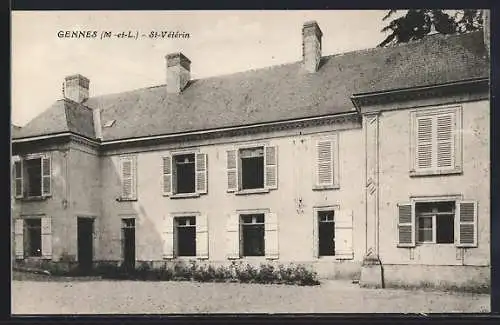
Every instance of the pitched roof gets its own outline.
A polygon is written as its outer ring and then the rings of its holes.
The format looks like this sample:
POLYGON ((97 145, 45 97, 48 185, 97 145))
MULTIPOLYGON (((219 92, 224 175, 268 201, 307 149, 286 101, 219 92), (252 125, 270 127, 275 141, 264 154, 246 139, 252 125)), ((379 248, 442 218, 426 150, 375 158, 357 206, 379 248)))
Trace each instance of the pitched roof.
MULTIPOLYGON (((167 94, 165 85, 135 90, 122 93, 92 97, 84 104, 89 107, 99 107, 102 111, 102 124, 115 119, 113 126, 103 128, 103 140, 112 140, 245 125, 349 112, 355 110, 349 98, 354 94, 439 84, 475 78, 489 77, 489 63, 487 59, 481 31, 459 35, 447 35, 435 34, 418 41, 387 48, 376 48, 323 57, 318 72, 308 74, 298 62, 221 76, 190 81, 181 94, 167 94)), ((54 114, 46 111, 26 126, 25 134, 48 133, 62 126, 55 125, 49 117, 54 114)))

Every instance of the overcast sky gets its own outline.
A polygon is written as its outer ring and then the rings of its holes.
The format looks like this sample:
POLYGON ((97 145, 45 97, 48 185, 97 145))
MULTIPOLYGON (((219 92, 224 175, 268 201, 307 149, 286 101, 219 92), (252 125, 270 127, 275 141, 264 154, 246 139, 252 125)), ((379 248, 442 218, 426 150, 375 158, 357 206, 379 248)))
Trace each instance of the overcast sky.
POLYGON ((12 123, 22 126, 46 109, 55 101, 62 98, 62 83, 65 76, 78 73, 90 78, 90 96, 131 90, 165 83, 165 54, 181 51, 191 60, 191 75, 193 79, 231 73, 301 60, 301 28, 305 21, 316 20, 323 32, 323 55, 327 55, 374 47, 386 37, 380 30, 384 25, 382 18, 386 11, 326 11, 209 11, 175 12, 148 11, 134 12, 69 12, 48 11, 44 12, 12 12, 12 123), (177 31, 191 34, 189 39, 105 39, 66 39, 58 37, 58 31, 74 31, 130 31, 148 34, 153 30, 162 31, 177 31))

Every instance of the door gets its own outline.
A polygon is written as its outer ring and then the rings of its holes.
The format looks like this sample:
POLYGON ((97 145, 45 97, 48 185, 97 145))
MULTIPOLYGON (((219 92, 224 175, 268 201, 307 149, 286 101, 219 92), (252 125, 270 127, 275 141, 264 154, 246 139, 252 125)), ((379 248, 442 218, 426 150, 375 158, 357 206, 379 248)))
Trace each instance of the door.
POLYGON ((78 261, 80 270, 84 271, 88 271, 92 268, 93 256, 93 243, 94 219, 90 218, 85 218, 79 217, 77 226, 78 230, 78 238, 77 236, 78 244, 78 261))
POLYGON ((122 219, 122 230, 123 250, 124 266, 127 271, 133 270, 135 267, 135 219, 131 218, 122 219))

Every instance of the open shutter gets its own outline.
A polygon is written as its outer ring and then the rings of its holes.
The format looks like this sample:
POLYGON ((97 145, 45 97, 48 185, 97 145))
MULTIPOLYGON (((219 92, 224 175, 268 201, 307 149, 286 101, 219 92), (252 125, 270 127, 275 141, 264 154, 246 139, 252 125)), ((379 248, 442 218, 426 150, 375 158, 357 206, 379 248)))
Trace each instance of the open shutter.
POLYGON ((402 203, 398 205, 398 247, 415 247, 415 219, 413 216, 413 207, 411 203, 402 203))
POLYGON ((52 259, 52 235, 51 218, 49 217, 43 217, 45 218, 41 218, 41 241, 42 257, 46 259, 52 259))
POLYGON ((265 146, 265 175, 264 173, 265 180, 265 186, 269 189, 277 189, 278 185, 277 156, 277 146, 265 146))
POLYGON ((335 254, 336 258, 341 259, 353 259, 353 216, 351 210, 339 210, 335 211, 335 215, 334 219, 335 223, 335 254))
POLYGON ((16 259, 23 259, 24 257, 24 236, 23 238, 24 230, 24 220, 22 219, 17 219, 15 220, 14 231, 14 237, 15 251, 15 255, 16 259))
POLYGON ((240 258, 240 247, 239 226, 240 228, 239 221, 239 214, 232 214, 228 216, 226 227, 226 237, 227 259, 236 259, 240 258))
POLYGON ((415 153, 416 161, 416 169, 428 169, 433 167, 433 131, 433 117, 418 117, 416 121, 417 132, 416 135, 416 155, 415 153))
POLYGON ((267 259, 279 259, 279 243, 278 226, 277 213, 267 213, 265 217, 265 255, 267 259))
POLYGON ((453 129, 454 129, 453 123, 454 121, 453 114, 445 114, 437 116, 437 168, 450 168, 454 167, 454 139, 453 129))
POLYGON ((237 154, 237 150, 228 150, 227 153, 227 191, 230 192, 234 192, 238 190, 238 179, 237 154))
POLYGON ((477 247, 477 201, 458 201, 457 204, 457 209, 458 211, 456 220, 457 220, 456 226, 458 238, 457 241, 457 247, 477 247))
POLYGON ((318 140, 316 143, 316 152, 315 157, 316 159, 315 182, 317 186, 333 186, 334 182, 333 163, 333 141, 329 139, 325 140, 318 140))
POLYGON ((22 198, 23 196, 24 191, 23 186, 23 162, 22 160, 18 160, 14 162, 14 182, 15 190, 14 188, 16 198, 22 198))
POLYGON ((166 215, 163 219, 163 254, 163 258, 167 259, 171 259, 174 258, 174 223, 173 225, 174 218, 170 215, 166 215))
POLYGON ((203 153, 200 153, 196 154, 196 164, 195 162, 196 170, 196 188, 198 193, 202 194, 206 194, 207 192, 207 155, 203 153))
POLYGON ((42 195, 47 196, 51 194, 51 161, 50 157, 43 157, 41 160, 41 168, 42 174, 41 183, 42 195))
POLYGON ((162 174, 163 172, 162 181, 162 189, 163 195, 167 195, 168 196, 172 195, 173 192, 172 187, 172 160, 171 156, 166 156, 162 157, 162 174))
POLYGON ((134 157, 121 157, 121 173, 122 185, 121 183, 122 189, 122 199, 136 199, 136 166, 134 157))
POLYGON ((207 215, 199 215, 196 219, 196 256, 201 259, 208 259, 209 255, 209 247, 208 226, 208 222, 207 215))

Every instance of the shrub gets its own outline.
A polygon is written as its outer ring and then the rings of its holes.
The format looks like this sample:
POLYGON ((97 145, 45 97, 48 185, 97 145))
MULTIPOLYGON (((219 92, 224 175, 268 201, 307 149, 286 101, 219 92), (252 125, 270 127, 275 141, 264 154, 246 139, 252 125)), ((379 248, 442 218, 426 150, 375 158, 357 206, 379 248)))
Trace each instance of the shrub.
POLYGON ((200 282, 207 282, 214 281, 216 277, 216 271, 214 267, 210 265, 208 267, 206 266, 201 266, 197 268, 193 274, 193 279, 200 282))
POLYGON ((277 273, 274 272, 274 266, 269 264, 261 264, 258 272, 256 277, 256 281, 259 283, 265 283, 263 284, 272 283, 277 283, 279 279, 278 278, 277 273))
POLYGON ((192 279, 193 271, 190 266, 187 266, 184 261, 179 261, 174 264, 173 271, 173 280, 181 281, 184 280, 190 280, 192 279))

